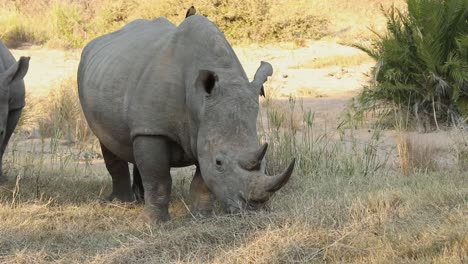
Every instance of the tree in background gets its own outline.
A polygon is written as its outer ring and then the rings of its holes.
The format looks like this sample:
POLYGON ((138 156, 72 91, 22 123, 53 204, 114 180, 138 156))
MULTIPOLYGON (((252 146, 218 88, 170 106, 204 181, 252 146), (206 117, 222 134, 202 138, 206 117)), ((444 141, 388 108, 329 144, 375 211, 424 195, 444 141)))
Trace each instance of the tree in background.
POLYGON ((354 45, 378 61, 373 73, 374 79, 371 85, 364 88, 362 92, 354 99, 352 106, 358 116, 373 110, 383 120, 388 120, 389 114, 397 112, 415 121, 419 131, 438 129, 442 126, 466 126, 466 119, 468 115, 468 0, 407 0, 408 12, 404 12, 394 7, 383 11, 387 19, 387 32, 384 36, 375 32, 377 39, 370 45, 354 45))

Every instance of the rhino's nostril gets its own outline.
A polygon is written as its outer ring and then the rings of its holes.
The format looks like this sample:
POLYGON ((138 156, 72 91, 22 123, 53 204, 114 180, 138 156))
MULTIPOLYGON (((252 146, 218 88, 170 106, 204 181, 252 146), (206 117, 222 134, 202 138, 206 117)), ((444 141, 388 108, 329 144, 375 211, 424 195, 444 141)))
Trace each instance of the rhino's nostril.
POLYGON ((4 134, 4 130, 1 130, 0 132, 0 136, 3 136, 4 134))

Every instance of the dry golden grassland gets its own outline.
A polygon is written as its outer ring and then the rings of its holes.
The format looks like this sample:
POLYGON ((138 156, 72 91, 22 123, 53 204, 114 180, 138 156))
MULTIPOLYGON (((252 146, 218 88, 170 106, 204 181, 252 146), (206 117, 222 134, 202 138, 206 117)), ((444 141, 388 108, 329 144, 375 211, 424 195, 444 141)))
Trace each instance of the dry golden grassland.
MULTIPOLYGON (((267 98, 262 99, 258 123, 260 140, 269 142, 267 173, 278 173, 294 155, 297 161, 295 172, 290 182, 272 198, 267 211, 226 216, 219 207, 213 217, 200 217, 189 212, 190 200, 188 190, 193 172, 192 168, 173 170, 174 182, 170 210, 172 221, 156 226, 147 226, 136 220, 143 206, 139 204, 99 203, 110 190, 111 182, 102 160, 96 139, 91 134, 83 118, 76 94, 76 77, 61 76, 46 96, 28 96, 22 119, 8 148, 3 162, 8 181, 0 187, 0 263, 365 263, 466 263, 468 259, 468 161, 467 132, 460 130, 421 135, 402 131, 380 131, 371 127, 363 129, 337 129, 336 117, 329 118, 325 110, 310 108, 310 100, 323 100, 324 104, 332 104, 333 98, 305 99, 293 97, 278 99, 271 90, 282 83, 275 77, 267 83, 267 98)), ((130 1, 0 0, 0 36, 13 42, 22 40, 57 47, 79 47, 96 34, 108 31, 135 17, 153 17, 162 13, 177 23, 182 20, 186 8, 194 1, 130 1), (65 28, 71 35, 57 32, 57 22, 71 21, 72 28, 65 28), (5 30, 5 22, 15 30, 5 30)), ((379 13, 378 4, 389 5, 392 1, 351 0, 347 1, 273 1, 249 0, 247 5, 240 1, 202 1, 196 2, 197 8, 214 20, 233 19, 240 14, 265 14, 265 32, 290 19, 301 19, 303 13, 326 20, 327 41, 351 42, 357 38, 369 37, 366 26, 382 27, 383 20, 379 13), (219 3, 217 14, 211 6, 219 3)), ((368 63, 368 58, 361 55, 331 54, 325 57, 307 58, 291 65, 292 70, 346 66, 368 63)), ((234 28, 226 36, 242 42, 247 38, 259 41, 293 40, 288 36, 294 29, 275 35, 242 36, 242 30, 234 28)), ((293 46, 304 44, 298 38, 293 46)))
POLYGON ((307 39, 331 38, 343 42, 350 42, 372 36, 366 27, 372 27, 378 30, 383 30, 385 21, 380 11, 380 5, 387 7, 394 3, 403 7, 402 0, 381 0, 377 1, 361 0, 331 0, 327 1, 311 0, 232 0, 224 1, 202 0, 195 1, 183 0, 67 0, 0 0, 0 38, 11 47, 27 42, 39 44, 46 44, 50 47, 62 47, 81 48, 84 43, 97 36, 112 31, 137 18, 152 19, 163 15, 178 25, 183 19, 189 5, 195 4, 199 14, 206 15, 220 27, 230 41, 235 43, 293 41, 299 46, 304 44, 307 39))

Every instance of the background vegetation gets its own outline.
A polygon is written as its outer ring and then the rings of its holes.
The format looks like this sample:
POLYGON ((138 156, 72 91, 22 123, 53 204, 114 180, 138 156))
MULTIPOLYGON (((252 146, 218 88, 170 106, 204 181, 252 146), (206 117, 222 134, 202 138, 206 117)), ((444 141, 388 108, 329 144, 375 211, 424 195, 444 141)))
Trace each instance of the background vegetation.
POLYGON ((0 0, 0 38, 11 47, 27 42, 37 44, 46 44, 51 47, 60 47, 79 48, 92 38, 117 29, 133 19, 140 18, 152 19, 163 15, 177 24, 183 20, 186 10, 194 3, 199 13, 207 16, 220 27, 230 41, 235 43, 248 42, 296 41, 300 45, 305 39, 317 39, 325 37, 341 37, 345 38, 360 36, 366 26, 377 24, 382 21, 382 17, 378 10, 380 4, 388 5, 395 1, 387 0, 374 1, 360 0, 350 0, 346 1, 332 0, 324 2, 317 0, 295 0, 291 1, 283 0, 228 0, 224 1, 210 0, 97 0, 0 0), (356 24, 356 19, 362 22, 356 24), (364 4, 367 8, 361 8, 364 4))
POLYGON ((421 131, 427 131, 435 128, 439 129, 439 125, 449 126, 466 125, 468 96, 468 0, 408 0, 408 11, 401 10, 394 7, 384 11, 387 19, 387 33, 381 33, 375 32, 378 38, 370 45, 356 45, 379 62, 374 71, 374 81, 369 87, 365 87, 358 97, 355 105, 358 115, 365 111, 376 110, 380 117, 394 116, 395 111, 401 115, 416 121, 417 128, 421 131))

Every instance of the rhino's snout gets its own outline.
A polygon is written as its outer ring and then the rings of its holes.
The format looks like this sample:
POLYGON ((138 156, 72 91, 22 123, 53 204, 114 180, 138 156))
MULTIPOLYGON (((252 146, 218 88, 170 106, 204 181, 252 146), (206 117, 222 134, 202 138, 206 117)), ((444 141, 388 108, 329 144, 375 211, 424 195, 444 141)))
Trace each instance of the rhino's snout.
POLYGON ((218 194, 218 198, 223 201, 225 210, 229 213, 237 213, 244 210, 257 210, 265 208, 266 203, 272 195, 288 182, 292 174, 295 163, 294 159, 284 172, 278 175, 269 176, 265 174, 264 166, 265 164, 264 160, 268 146, 266 142, 259 149, 242 154, 233 162, 227 162, 226 157, 220 154, 216 155, 214 161, 216 169, 219 173, 228 174, 229 183, 226 189, 218 194))
POLYGON ((235 202, 227 206, 226 206, 225 210, 226 212, 231 214, 235 214, 239 213, 243 211, 252 211, 265 210, 269 210, 267 203, 271 195, 271 194, 267 195, 266 198, 265 198, 258 200, 249 199, 245 197, 246 196, 241 193, 239 193, 235 202))

